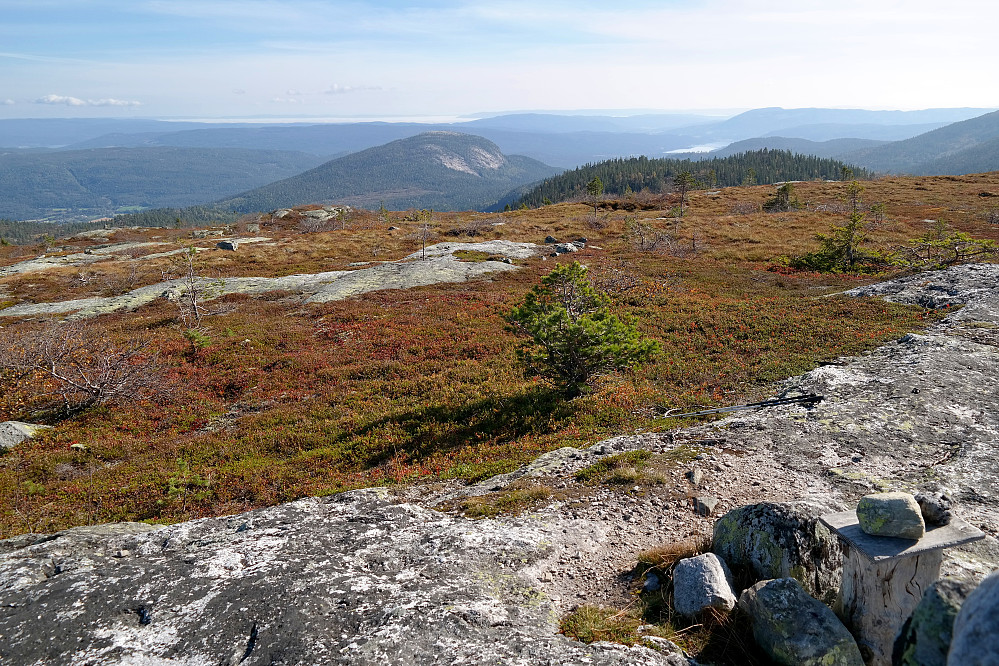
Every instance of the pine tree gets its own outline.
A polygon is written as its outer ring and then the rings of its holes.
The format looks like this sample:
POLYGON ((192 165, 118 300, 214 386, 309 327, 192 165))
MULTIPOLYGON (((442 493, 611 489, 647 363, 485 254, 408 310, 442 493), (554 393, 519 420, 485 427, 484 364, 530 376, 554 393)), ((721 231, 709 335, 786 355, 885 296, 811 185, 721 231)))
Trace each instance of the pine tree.
POLYGON ((642 338, 630 320, 623 320, 610 313, 606 296, 599 293, 588 281, 586 268, 577 262, 558 266, 527 294, 522 303, 507 314, 506 319, 514 330, 529 338, 530 342, 518 352, 529 371, 545 378, 569 396, 579 395, 592 378, 610 372, 649 362, 660 349, 658 342, 642 338))

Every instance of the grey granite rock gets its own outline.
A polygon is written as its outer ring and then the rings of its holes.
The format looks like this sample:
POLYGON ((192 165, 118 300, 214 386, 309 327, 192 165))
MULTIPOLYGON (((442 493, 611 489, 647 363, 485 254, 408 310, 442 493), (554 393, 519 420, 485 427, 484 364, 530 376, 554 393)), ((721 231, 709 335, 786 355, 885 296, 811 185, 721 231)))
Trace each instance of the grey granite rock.
POLYGON ((673 578, 674 610, 685 616, 695 616, 710 607, 727 612, 734 608, 736 600, 731 583, 731 574, 724 562, 713 553, 706 553, 698 556, 681 560, 674 567, 673 578))
MULTIPOLYGON (((409 256, 402 262, 391 262, 357 270, 283 276, 278 278, 240 277, 203 281, 210 286, 210 299, 234 293, 257 294, 277 290, 299 291, 309 303, 324 303, 383 289, 404 289, 441 283, 463 282, 492 273, 518 270, 517 266, 497 261, 461 262, 452 254, 459 250, 484 251, 523 259, 534 255, 537 245, 496 240, 477 243, 441 243, 426 248, 427 261, 413 261, 421 256, 420 251, 409 256)), ((107 313, 134 309, 167 295, 180 296, 186 288, 183 280, 172 280, 138 288, 120 296, 83 298, 51 303, 27 303, 14 305, 0 310, 0 317, 46 315, 73 313, 69 318, 88 318, 107 313)), ((232 243, 265 242, 268 238, 237 238, 232 243)))
POLYGON ((944 578, 937 581, 926 591, 909 620, 903 628, 896 643, 893 664, 897 666, 945 666, 948 652, 951 643, 954 622, 963 603, 975 586, 971 581, 948 578, 944 578))
POLYGON ((395 505, 378 491, 359 491, 320 499, 308 499, 227 518, 198 520, 166 527, 109 526, 72 530, 48 537, 21 539, 10 549, 0 547, 0 663, 9 664, 394 664, 639 664, 654 666, 677 663, 654 649, 607 644, 585 645, 558 634, 555 607, 535 586, 535 577, 565 550, 592 540, 592 526, 562 521, 555 527, 538 520, 472 521, 405 504, 395 505))
POLYGON ((760 646, 776 663, 788 666, 863 666, 864 662, 854 638, 829 608, 809 595, 794 578, 783 578, 760 582, 744 591, 738 600, 739 609, 751 617, 754 638, 760 646))
POLYGON ((947 666, 999 666, 999 571, 995 571, 984 580, 965 600, 955 621, 953 629, 953 637, 947 661, 947 666))
POLYGON ((921 539, 925 533, 925 525, 920 507, 912 494, 901 492, 888 492, 866 495, 860 499, 856 511, 860 527, 864 532, 873 536, 881 536, 911 539, 921 539))
POLYGON ((39 432, 52 426, 48 426, 15 421, 0 422, 0 450, 11 448, 23 442, 33 438, 39 432))
POLYGON ((719 504, 720 500, 716 497, 708 496, 699 496, 694 498, 694 507, 697 514, 703 517, 708 517, 712 515, 719 504))

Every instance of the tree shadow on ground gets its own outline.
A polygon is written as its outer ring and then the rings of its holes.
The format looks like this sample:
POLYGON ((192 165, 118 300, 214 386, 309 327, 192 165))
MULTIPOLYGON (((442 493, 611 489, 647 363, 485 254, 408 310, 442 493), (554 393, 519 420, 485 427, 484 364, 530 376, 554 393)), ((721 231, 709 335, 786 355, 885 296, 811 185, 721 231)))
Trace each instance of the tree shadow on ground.
MULTIPOLYGON (((537 387, 512 395, 494 396, 469 402, 460 406, 430 405, 376 420, 342 435, 335 441, 342 444, 366 440, 380 431, 391 430, 400 435, 405 443, 405 454, 409 460, 421 460, 436 454, 455 451, 465 446, 488 442, 509 442, 528 435, 542 435, 554 432, 577 411, 575 406, 565 398, 564 392, 545 387, 537 387)), ((388 445, 370 448, 370 443, 360 455, 365 467, 374 467, 389 461, 399 453, 396 447, 388 445)))

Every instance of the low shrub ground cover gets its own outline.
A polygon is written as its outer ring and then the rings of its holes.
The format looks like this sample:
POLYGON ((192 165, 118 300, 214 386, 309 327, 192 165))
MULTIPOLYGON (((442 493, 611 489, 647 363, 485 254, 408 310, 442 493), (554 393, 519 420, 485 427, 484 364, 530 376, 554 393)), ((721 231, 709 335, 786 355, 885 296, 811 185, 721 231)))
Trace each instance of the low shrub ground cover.
MULTIPOLYGON (((511 469, 560 446, 584 446, 624 431, 678 428, 690 422, 663 418, 664 413, 746 402, 766 396, 772 382, 810 369, 819 362, 862 352, 934 321, 934 313, 878 301, 826 295, 872 277, 767 272, 773 257, 809 240, 829 213, 800 209, 781 227, 772 214, 729 215, 734 200, 769 196, 762 188, 733 188, 727 202, 695 192, 679 232, 701 234, 701 250, 681 256, 642 251, 626 237, 626 213, 600 212, 597 226, 588 207, 568 205, 499 214, 476 237, 542 242, 545 236, 589 238, 587 248, 566 258, 524 260, 520 270, 469 283, 377 292, 335 303, 305 306, 295 294, 282 293, 260 298, 226 297, 230 307, 202 322, 196 344, 184 337, 174 305, 162 301, 99 320, 115 338, 148 340, 172 387, 167 395, 130 404, 100 406, 52 423, 55 429, 0 455, 0 536, 115 520, 171 521, 230 513, 310 495, 322 495, 357 487, 450 479, 479 480, 511 469), (583 262, 608 295, 611 311, 632 317, 641 334, 660 343, 662 351, 645 367, 596 379, 589 391, 571 401, 523 372, 503 316, 551 269, 553 260, 583 262)), ((267 275, 345 267, 373 256, 398 259, 417 249, 401 214, 381 222, 372 214, 348 229, 301 235, 296 228, 270 230, 279 245, 251 250, 252 265, 231 272, 267 275)), ((912 238, 929 204, 893 203, 907 195, 885 185, 894 235, 912 238)), ((31 420, 23 395, 6 388, 0 396, 0 418, 31 420)), ((978 235, 988 225, 970 208, 966 216, 948 214, 954 227, 978 235)), ((795 188, 799 198, 810 203, 839 184, 802 184, 795 188)), ((3 323, 30 335, 42 322, 3 323)), ((983 184, 970 181, 940 185, 978 191, 983 184)), ((3 279, 27 287, 33 278, 22 275, 3 279)), ((451 215, 438 223, 453 226, 460 216, 451 215)), ((214 255, 231 264, 239 254, 214 255)), ((32 292, 33 299, 58 295, 32 292)))

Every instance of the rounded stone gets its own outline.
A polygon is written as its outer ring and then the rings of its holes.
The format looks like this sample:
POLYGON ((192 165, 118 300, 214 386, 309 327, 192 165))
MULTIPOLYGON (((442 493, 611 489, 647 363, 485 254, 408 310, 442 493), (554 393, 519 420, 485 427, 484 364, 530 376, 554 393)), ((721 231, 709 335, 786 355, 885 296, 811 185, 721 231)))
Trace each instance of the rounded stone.
POLYGON ((674 566, 673 577, 674 609, 684 616, 693 616, 708 608, 716 608, 727 612, 734 608, 736 600, 731 584, 731 575, 725 563, 714 553, 706 553, 698 556, 681 560, 674 566))

